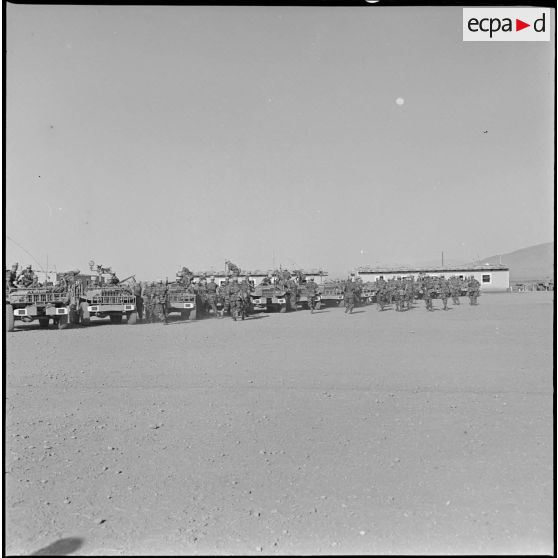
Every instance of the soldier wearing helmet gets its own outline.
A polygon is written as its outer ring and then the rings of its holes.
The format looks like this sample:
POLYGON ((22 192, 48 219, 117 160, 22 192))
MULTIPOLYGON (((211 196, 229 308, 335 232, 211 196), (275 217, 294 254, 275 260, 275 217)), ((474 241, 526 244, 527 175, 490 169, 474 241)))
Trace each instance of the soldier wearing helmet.
POLYGON ((470 305, 478 305, 478 298, 480 295, 480 284, 479 282, 472 274, 469 278, 467 285, 468 296, 470 300, 470 305))
POLYGON ((224 313, 230 312, 230 280, 228 276, 223 280, 224 281, 219 288, 219 295, 222 300, 222 304, 221 317, 224 317, 224 313))
POLYGON ((251 309, 251 294, 253 290, 252 286, 250 283, 248 274, 246 274, 242 280, 239 285, 241 291, 242 301, 247 314, 251 309))
POLYGON ((217 302, 217 295, 218 287, 215 281, 214 276, 211 276, 209 282, 205 286, 208 306, 212 309, 214 317, 218 317, 217 302))
POLYGON ((308 306, 312 314, 316 306, 316 299, 318 290, 318 286, 314 281, 314 277, 310 277, 306 283, 307 296, 308 306))
POLYGON ((238 278, 235 274, 231 279, 231 283, 229 286, 230 308, 232 320, 236 321, 241 309, 242 299, 242 295, 240 287, 238 283, 238 278))

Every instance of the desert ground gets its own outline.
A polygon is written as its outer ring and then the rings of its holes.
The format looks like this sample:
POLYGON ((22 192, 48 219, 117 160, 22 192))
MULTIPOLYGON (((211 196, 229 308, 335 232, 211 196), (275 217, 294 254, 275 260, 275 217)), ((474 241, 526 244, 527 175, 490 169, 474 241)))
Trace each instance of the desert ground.
POLYGON ((237 323, 229 319, 178 320, 165 324, 115 325, 106 320, 61 331, 22 324, 5 338, 5 552, 9 555, 73 554, 78 555, 523 554, 553 554, 553 292, 482 294, 478 306, 470 306, 467 299, 449 311, 426 312, 421 301, 411 312, 378 311, 374 305, 357 308, 351 316, 339 308, 255 316, 237 323))

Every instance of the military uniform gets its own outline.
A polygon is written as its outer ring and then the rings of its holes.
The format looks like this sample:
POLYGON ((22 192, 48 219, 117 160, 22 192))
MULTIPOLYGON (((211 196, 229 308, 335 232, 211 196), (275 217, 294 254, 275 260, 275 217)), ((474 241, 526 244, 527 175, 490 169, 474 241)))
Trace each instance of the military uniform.
POLYGON ((318 287, 316 283, 311 278, 306 284, 307 294, 308 306, 313 314, 316 304, 316 298, 318 287))
POLYGON ((343 291, 344 295, 344 299, 345 313, 352 313, 355 303, 355 289, 356 285, 350 280, 347 280, 344 286, 344 290, 343 291))
POLYGON ((468 294, 470 301, 470 305, 477 305, 478 303, 477 299, 480 295, 480 284, 478 280, 471 276, 467 284, 468 294))
POLYGON ((405 301, 406 295, 405 286, 401 279, 398 279, 394 286, 394 295, 396 302, 396 311, 403 311, 405 307, 405 301))
POLYGON ((428 311, 433 311, 433 304, 432 299, 435 292, 435 289, 431 278, 425 278, 423 281, 423 297, 425 301, 425 306, 428 311))
POLYGON ((230 309, 231 315, 233 320, 236 321, 239 314, 241 310, 242 300, 242 293, 239 285, 237 280, 233 279, 229 286, 228 290, 230 301, 230 309))
POLYGON ((223 307, 221 313, 222 318, 225 313, 230 313, 230 282, 228 278, 226 278, 223 284, 219 288, 219 294, 222 299, 223 303, 223 307))
POLYGON ((251 309, 251 296, 252 288, 250 283, 248 277, 245 277, 239 285, 246 313, 248 313, 251 309))
POLYGON ((166 286, 161 283, 155 286, 155 287, 152 299, 153 301, 153 316, 157 321, 161 321, 167 324, 167 312, 168 292, 166 286))
POLYGON ((206 286, 206 290, 207 302, 209 306, 213 311, 216 318, 218 316, 217 303, 217 292, 218 288, 213 278, 211 278, 210 282, 206 286))
POLYGON ((153 320, 153 284, 145 283, 142 289, 142 293, 141 297, 143 301, 144 311, 145 317, 145 321, 151 323, 153 320))
POLYGON ((207 313, 207 306, 208 300, 207 295, 206 282, 205 278, 201 278, 195 288, 197 294, 198 304, 200 311, 202 315, 207 313))
POLYGON ((139 283, 134 284, 133 290, 136 298, 136 308, 139 320, 142 321, 143 319, 143 311, 144 307, 142 295, 142 286, 141 282, 137 282, 139 283))
POLYGON ((449 281, 450 291, 452 301, 454 305, 460 305, 460 301, 459 298, 461 289, 460 280, 457 276, 452 276, 449 281))
POLYGON ((451 293, 451 288, 449 283, 446 279, 442 277, 439 282, 440 290, 440 297, 443 303, 443 310, 448 310, 447 303, 448 303, 448 299, 451 293))
POLYGON ((288 294, 290 306, 293 310, 297 311, 297 296, 298 286, 295 280, 291 276, 286 282, 285 286, 288 294))

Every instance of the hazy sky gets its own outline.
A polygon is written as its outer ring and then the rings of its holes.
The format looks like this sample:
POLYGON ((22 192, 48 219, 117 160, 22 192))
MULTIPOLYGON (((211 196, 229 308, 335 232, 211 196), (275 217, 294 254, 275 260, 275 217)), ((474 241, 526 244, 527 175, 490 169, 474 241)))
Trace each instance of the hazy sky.
POLYGON ((388 8, 40 6, 7 4, 6 29, 6 235, 7 263, 37 264, 18 244, 49 268, 86 270, 89 259, 113 267, 121 278, 135 272, 141 280, 171 276, 184 264, 191 269, 222 269, 227 258, 244 269, 282 267, 323 267, 335 276, 361 265, 412 263, 439 258, 442 249, 447 259, 468 261, 553 240, 554 28, 551 42, 462 42, 462 8, 388 8))

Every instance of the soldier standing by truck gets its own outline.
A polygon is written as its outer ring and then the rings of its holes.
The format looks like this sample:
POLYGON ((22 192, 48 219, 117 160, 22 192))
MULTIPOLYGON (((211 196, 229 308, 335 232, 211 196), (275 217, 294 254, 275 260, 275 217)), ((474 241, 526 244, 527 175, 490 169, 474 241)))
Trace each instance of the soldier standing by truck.
POLYGON ((167 289, 161 279, 155 287, 152 300, 153 300, 153 314, 156 319, 166 324, 168 323, 167 318, 167 289))
POLYGON ((290 306, 294 311, 298 311, 297 304, 297 295, 298 287, 297 283, 291 275, 287 280, 285 284, 288 294, 289 298, 290 306))
POLYGON ((145 282, 143 285, 141 295, 144 305, 145 321, 149 323, 153 323, 153 302, 152 298, 153 292, 153 283, 145 282))
POLYGON ((236 321, 239 314, 241 310, 242 298, 241 290, 238 281, 238 277, 233 276, 228 290, 230 299, 230 309, 232 320, 236 321))
POLYGON ((224 281, 219 288, 219 296, 222 298, 223 304, 221 312, 221 317, 224 317, 224 313, 230 312, 230 282, 227 276, 224 281))
POLYGON ((136 298, 136 308, 138 315, 139 322, 143 320, 143 310, 144 304, 143 306, 142 289, 142 282, 134 282, 133 289, 134 294, 136 298))
POLYGON ((352 313, 355 303, 355 285, 350 278, 345 282, 344 289, 344 299, 345 313, 352 313))
POLYGON ((209 283, 207 283, 206 288, 207 301, 209 306, 213 311, 214 317, 218 317, 217 302, 217 292, 218 288, 215 282, 215 278, 211 275, 209 283))
POLYGON ((306 286, 307 290, 308 305, 312 314, 316 306, 316 299, 318 288, 317 284, 314 282, 314 278, 312 276, 307 282, 306 286))
POLYGON ((249 275, 245 275, 245 276, 239 285, 241 292, 242 297, 245 310, 247 315, 251 309, 250 307, 251 303, 251 296, 252 288, 249 281, 249 275))

